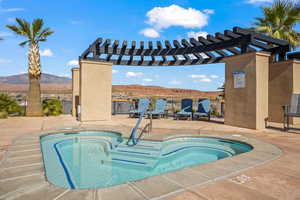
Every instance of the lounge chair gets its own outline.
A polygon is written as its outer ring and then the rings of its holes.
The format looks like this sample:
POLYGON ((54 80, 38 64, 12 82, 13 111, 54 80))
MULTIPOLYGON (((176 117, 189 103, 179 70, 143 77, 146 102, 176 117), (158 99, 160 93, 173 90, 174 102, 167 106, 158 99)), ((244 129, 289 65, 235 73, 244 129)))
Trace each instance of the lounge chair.
POLYGON ((285 131, 286 131, 290 128, 289 126, 290 122, 289 118, 292 117, 300 117, 300 94, 293 94, 292 96, 291 103, 292 104, 283 106, 284 114, 284 121, 283 126, 285 131))
POLYGON ((176 120, 181 119, 187 119, 191 120, 192 119, 192 115, 193 101, 192 99, 182 99, 181 104, 181 111, 175 114, 175 118, 176 120))
POLYGON ((138 108, 133 110, 130 110, 129 113, 129 117, 138 117, 141 116, 139 115, 143 113, 145 114, 148 109, 150 101, 148 100, 150 99, 140 98, 138 104, 138 108))
POLYGON ((165 109, 167 101, 163 99, 158 99, 156 102, 155 109, 152 111, 147 112, 148 116, 152 115, 153 118, 161 118, 161 116, 163 116, 165 112, 165 109))
POLYGON ((199 99, 198 104, 198 108, 197 110, 193 115, 194 118, 199 119, 201 117, 207 117, 209 121, 210 119, 210 111, 211 113, 210 106, 210 100, 208 99, 199 99))

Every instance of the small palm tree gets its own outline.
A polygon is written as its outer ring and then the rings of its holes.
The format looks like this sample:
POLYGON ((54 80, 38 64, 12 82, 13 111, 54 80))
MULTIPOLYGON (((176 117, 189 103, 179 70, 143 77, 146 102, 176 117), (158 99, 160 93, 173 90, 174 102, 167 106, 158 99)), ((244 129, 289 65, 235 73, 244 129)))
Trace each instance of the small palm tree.
POLYGON ((262 11, 264 16, 256 18, 256 22, 252 23, 255 25, 254 29, 259 32, 264 33, 275 38, 276 38, 288 41, 291 45, 293 49, 300 45, 300 33, 294 28, 300 20, 300 4, 298 4, 293 0, 276 0, 271 7, 262 7, 262 11))
POLYGON ((41 68, 39 46, 39 42, 45 42, 48 36, 54 32, 49 28, 44 28, 44 23, 42 19, 37 19, 33 20, 32 24, 23 19, 16 18, 17 25, 7 25, 6 27, 18 35, 22 36, 27 39, 19 44, 21 46, 29 45, 28 60, 28 67, 29 85, 29 89, 27 98, 27 102, 26 115, 29 116, 43 116, 41 97, 40 81, 41 75, 41 68))
POLYGON ((219 86, 218 90, 221 90, 222 93, 218 96, 222 99, 225 99, 225 83, 224 82, 220 88, 219 86))

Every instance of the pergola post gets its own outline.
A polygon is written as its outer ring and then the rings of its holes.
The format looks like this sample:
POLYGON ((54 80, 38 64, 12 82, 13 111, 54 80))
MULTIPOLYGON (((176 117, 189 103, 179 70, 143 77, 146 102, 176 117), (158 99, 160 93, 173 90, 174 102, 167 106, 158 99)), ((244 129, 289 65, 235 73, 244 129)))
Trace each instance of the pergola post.
POLYGON ((111 120, 112 82, 112 64, 110 63, 81 60, 80 63, 80 104, 81 106, 80 121, 100 121, 111 120))
MULTIPOLYGON (((282 106, 286 105, 291 103, 291 97, 293 93, 300 93, 300 61, 294 60, 287 60, 289 61, 284 61, 270 64, 269 90, 269 96, 270 94, 269 103, 269 121, 272 122, 283 123, 283 111, 282 106)), ((290 120, 292 124, 300 122, 300 118, 294 118, 290 120)))
POLYGON ((77 114, 78 114, 77 109, 78 105, 80 104, 79 101, 80 83, 80 79, 79 68, 72 68, 72 116, 74 117, 78 117, 77 114))
POLYGON ((225 117, 225 124, 235 126, 253 129, 265 129, 265 120, 268 116, 268 92, 269 70, 269 59, 270 53, 254 52, 236 56, 234 56, 224 59, 226 64, 225 75, 225 90, 226 94, 225 98, 226 102, 225 117))

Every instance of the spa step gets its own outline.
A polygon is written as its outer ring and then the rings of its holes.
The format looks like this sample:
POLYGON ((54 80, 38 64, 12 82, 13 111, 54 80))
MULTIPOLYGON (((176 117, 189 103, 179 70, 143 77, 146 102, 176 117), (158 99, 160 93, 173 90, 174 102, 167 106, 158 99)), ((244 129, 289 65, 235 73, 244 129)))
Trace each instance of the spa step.
POLYGON ((144 149, 126 148, 116 148, 110 151, 111 155, 122 155, 134 157, 143 158, 153 158, 155 159, 160 157, 161 151, 155 151, 144 149))
POLYGON ((121 142, 123 143, 119 144, 117 148, 120 149, 124 149, 139 150, 156 151, 161 151, 162 145, 162 143, 146 142, 140 141, 142 142, 140 142, 134 146, 129 146, 125 143, 127 142, 121 142))
POLYGON ((144 157, 145 158, 139 157, 133 157, 132 155, 120 154, 111 154, 111 159, 112 163, 116 163, 120 164, 131 165, 138 166, 146 169, 147 168, 154 168, 158 162, 159 159, 158 158, 144 157))

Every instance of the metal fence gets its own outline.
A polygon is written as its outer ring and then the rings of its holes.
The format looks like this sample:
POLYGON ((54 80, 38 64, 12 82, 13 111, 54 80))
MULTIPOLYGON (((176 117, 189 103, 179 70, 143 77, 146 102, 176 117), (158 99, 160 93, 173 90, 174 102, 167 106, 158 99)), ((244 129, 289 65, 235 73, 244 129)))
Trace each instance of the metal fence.
POLYGON ((130 110, 134 109, 135 107, 134 103, 129 101, 113 101, 112 104, 112 113, 113 115, 120 114, 128 114, 130 110))

